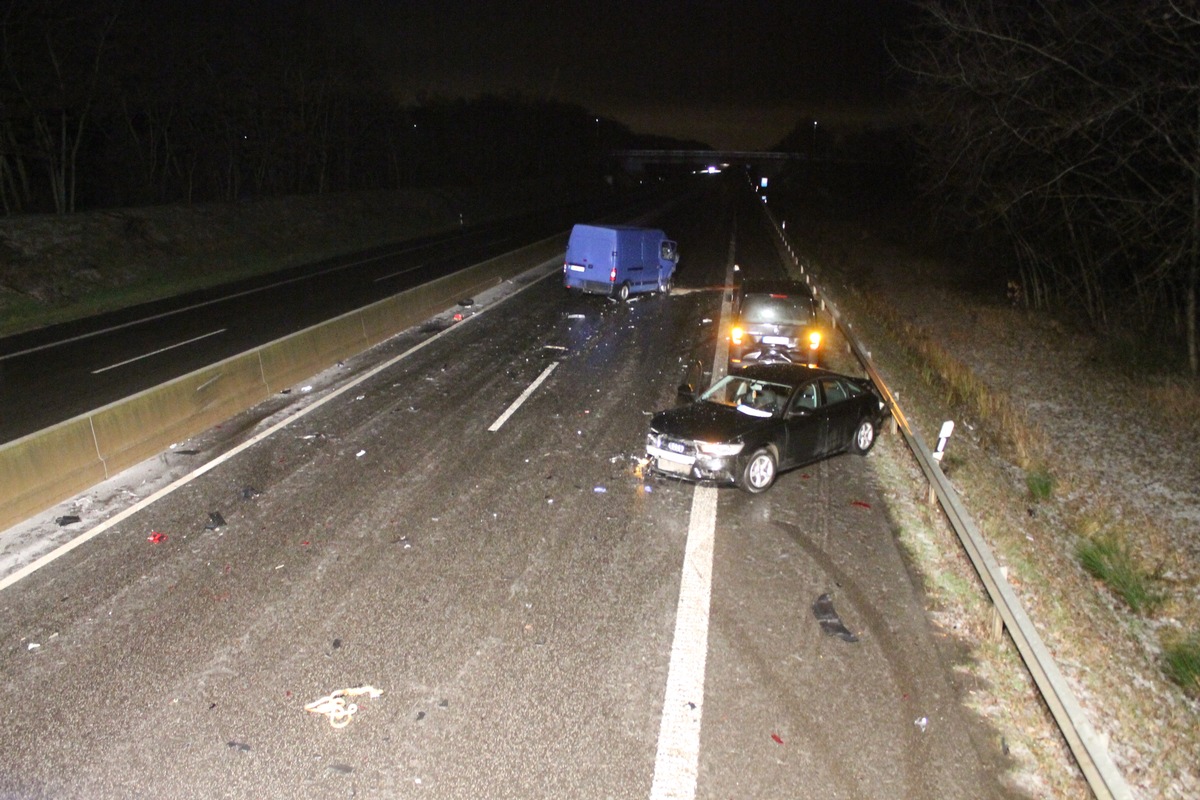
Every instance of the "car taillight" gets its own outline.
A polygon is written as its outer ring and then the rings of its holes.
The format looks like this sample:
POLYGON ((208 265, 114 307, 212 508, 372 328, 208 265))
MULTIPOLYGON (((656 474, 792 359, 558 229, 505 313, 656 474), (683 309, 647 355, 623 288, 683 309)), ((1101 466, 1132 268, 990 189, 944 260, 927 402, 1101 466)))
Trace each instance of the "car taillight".
POLYGON ((730 337, 733 344, 737 345, 741 344, 745 334, 745 332, 741 327, 735 326, 731 328, 730 337))
POLYGON ((615 282, 617 274, 617 271, 615 267, 610 269, 610 274, 609 278, 610 282, 615 282))
POLYGON ((814 331, 809 333, 808 337, 809 347, 811 350, 815 350, 819 349, 821 341, 821 336, 820 332, 814 331))

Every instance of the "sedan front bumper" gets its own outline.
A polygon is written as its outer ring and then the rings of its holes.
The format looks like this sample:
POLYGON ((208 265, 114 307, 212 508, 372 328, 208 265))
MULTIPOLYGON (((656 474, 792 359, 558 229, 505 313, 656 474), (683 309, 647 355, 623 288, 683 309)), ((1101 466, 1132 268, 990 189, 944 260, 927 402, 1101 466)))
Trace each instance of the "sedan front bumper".
POLYGON ((652 445, 647 445, 646 452, 650 468, 655 473, 691 481, 710 481, 728 483, 734 483, 736 472, 736 457, 693 456, 675 453, 652 445))

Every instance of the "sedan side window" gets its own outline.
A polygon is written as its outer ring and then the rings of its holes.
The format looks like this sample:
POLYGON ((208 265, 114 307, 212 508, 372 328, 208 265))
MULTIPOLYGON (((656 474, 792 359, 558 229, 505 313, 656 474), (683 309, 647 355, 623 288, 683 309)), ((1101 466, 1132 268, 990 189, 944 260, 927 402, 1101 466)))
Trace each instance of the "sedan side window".
POLYGON ((800 390, 793 403, 793 409, 800 409, 815 410, 819 405, 819 397, 816 383, 809 383, 800 390))
POLYGON ((823 388, 827 404, 832 405, 847 399, 849 395, 840 381, 833 379, 822 379, 821 383, 823 388))

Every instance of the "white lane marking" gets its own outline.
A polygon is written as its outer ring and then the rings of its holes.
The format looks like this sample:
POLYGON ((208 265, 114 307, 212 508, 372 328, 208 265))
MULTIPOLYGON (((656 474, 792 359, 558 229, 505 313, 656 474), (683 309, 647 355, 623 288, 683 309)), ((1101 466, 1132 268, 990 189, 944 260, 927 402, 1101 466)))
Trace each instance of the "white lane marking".
POLYGON ((412 267, 375 278, 373 282, 377 283, 386 280, 403 275, 422 268, 427 265, 423 263, 412 267))
MULTIPOLYGON (((712 564, 716 521, 717 489, 698 485, 693 496, 673 641, 650 800, 693 800, 696 794, 707 650, 707 636, 711 596, 712 564)), ((721 315, 712 375, 714 382, 725 374, 728 356, 727 330, 731 314, 732 291, 726 290, 722 298, 721 315)), ((731 239, 727 262, 726 286, 732 286, 736 231, 731 239)))
POLYGON ((101 368, 93 370, 91 374, 98 374, 148 358, 210 337, 224 333, 227 329, 223 328, 193 338, 188 340, 164 347, 154 351, 140 355, 130 359, 101 368))
POLYGON ((717 500, 717 489, 698 485, 694 494, 683 567, 668 677, 659 734, 654 776, 650 796, 654 800, 673 798, 694 798, 696 790, 707 649, 707 641, 717 500))
POLYGON ((489 432, 494 432, 499 430, 508 419, 548 377, 561 362, 555 361, 550 364, 533 382, 507 409, 488 429, 489 432))
POLYGON ((346 384, 317 399, 311 404, 194 470, 117 514, 16 571, 0 579, 0 592, 16 583, 178 489, 184 486, 247 449, 351 390, 443 337, 460 328, 549 277, 561 274, 560 257, 541 263, 530 270, 553 266, 545 275, 522 286, 460 322, 420 342, 403 352, 372 368, 346 384))
POLYGON ((201 302, 107 327, 14 352, 0 355, 0 361, 29 354, 61 345, 83 340, 152 321, 268 290, 307 279, 347 269, 405 253, 420 247, 414 246, 396 251, 333 266, 324 270, 274 282, 269 284, 225 295, 201 302))

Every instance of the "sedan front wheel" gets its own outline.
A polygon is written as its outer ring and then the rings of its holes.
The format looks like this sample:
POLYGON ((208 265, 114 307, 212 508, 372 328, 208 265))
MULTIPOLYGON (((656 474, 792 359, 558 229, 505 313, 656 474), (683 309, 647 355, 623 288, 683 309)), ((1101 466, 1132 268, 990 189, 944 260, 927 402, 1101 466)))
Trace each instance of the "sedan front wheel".
POLYGON ((738 482, 739 487, 751 494, 757 494, 765 491, 772 485, 777 473, 777 466, 775 458, 771 452, 764 448, 755 452, 745 464, 738 482))

